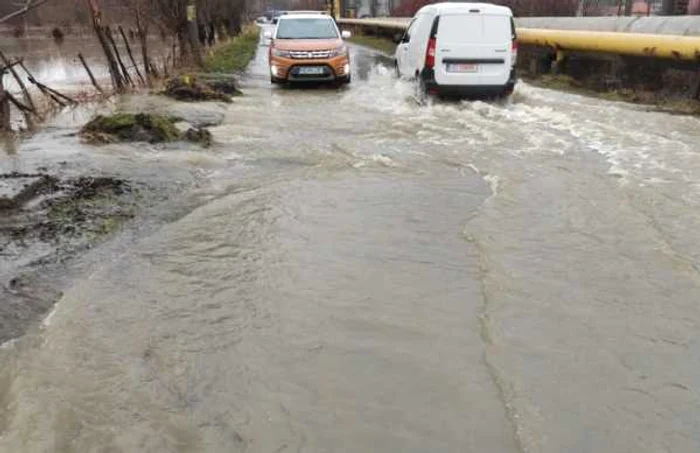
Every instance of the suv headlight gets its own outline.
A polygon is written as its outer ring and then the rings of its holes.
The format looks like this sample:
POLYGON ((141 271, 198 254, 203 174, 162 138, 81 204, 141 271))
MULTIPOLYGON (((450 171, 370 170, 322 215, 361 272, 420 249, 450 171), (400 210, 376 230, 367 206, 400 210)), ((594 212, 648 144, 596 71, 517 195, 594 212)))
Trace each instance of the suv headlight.
POLYGON ((348 49, 346 45, 341 45, 332 51, 331 55, 332 57, 345 56, 348 54, 348 49))
POLYGON ((282 50, 276 49, 273 48, 271 52, 274 57, 286 58, 290 58, 290 52, 286 50, 282 50))

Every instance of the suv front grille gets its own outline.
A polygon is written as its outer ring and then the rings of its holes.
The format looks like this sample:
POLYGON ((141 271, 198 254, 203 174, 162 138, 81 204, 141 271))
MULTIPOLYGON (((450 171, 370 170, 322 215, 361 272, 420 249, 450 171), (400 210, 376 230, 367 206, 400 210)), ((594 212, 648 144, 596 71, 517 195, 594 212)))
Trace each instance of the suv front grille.
POLYGON ((289 53, 292 59, 326 59, 331 57, 334 51, 331 50, 326 50, 322 51, 290 51, 289 53))

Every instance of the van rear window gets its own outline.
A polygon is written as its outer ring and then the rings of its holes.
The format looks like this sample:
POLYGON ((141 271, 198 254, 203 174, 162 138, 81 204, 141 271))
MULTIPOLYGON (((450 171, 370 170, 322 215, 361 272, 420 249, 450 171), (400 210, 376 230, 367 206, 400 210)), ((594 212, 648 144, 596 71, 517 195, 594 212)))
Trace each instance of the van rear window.
POLYGON ((440 41, 450 43, 502 44, 505 42, 510 42, 512 33, 510 18, 505 16, 466 14, 464 15, 445 15, 441 16, 440 21, 438 35, 440 41))

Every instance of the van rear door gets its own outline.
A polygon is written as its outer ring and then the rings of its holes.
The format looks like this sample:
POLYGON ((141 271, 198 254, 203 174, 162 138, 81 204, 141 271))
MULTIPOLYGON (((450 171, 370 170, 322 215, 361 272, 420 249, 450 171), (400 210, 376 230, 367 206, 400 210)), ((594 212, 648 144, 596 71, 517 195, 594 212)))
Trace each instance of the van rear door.
POLYGON ((472 9, 471 12, 457 13, 447 13, 440 16, 437 35, 437 47, 435 67, 435 80, 440 85, 476 85, 505 86, 509 80, 512 64, 511 59, 512 33, 510 16, 483 14, 472 9))

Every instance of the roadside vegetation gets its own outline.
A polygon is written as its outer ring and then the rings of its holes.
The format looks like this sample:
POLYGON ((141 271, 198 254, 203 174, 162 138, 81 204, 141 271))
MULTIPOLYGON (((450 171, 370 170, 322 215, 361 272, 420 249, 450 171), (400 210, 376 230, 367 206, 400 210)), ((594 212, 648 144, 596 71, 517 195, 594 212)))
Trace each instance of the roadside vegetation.
POLYGON ((260 32, 258 27, 254 25, 244 27, 240 34, 227 43, 222 44, 211 50, 205 59, 204 66, 205 71, 211 73, 236 73, 244 71, 256 53, 260 32))
POLYGON ((662 92, 648 90, 620 87, 609 89, 603 89, 588 81, 577 79, 569 75, 561 74, 544 74, 532 77, 524 76, 525 80, 535 86, 568 92, 585 96, 593 97, 609 101, 624 102, 648 106, 648 110, 656 110, 670 113, 696 115, 700 115, 700 104, 697 100, 675 96, 662 92))
POLYGON ((360 45, 378 50, 386 54, 390 55, 394 55, 396 48, 396 44, 387 38, 363 35, 355 35, 349 41, 359 45, 360 45))

